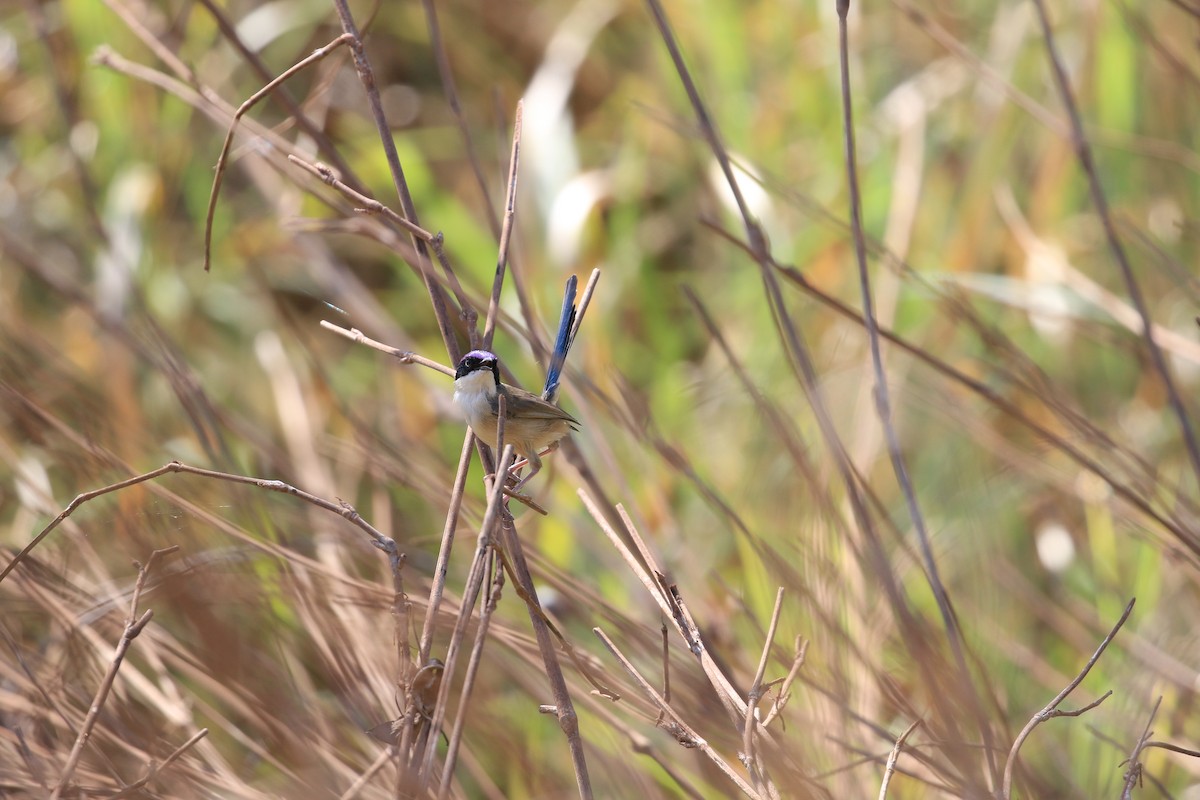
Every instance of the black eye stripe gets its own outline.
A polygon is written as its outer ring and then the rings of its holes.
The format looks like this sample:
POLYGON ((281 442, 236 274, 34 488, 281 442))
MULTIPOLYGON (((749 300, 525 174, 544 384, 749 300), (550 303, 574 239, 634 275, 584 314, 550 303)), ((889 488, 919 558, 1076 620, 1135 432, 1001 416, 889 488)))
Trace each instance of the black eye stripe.
POLYGON ((469 355, 464 357, 460 362, 457 372, 461 375, 481 370, 498 371, 498 363, 496 359, 492 358, 485 358, 469 355))

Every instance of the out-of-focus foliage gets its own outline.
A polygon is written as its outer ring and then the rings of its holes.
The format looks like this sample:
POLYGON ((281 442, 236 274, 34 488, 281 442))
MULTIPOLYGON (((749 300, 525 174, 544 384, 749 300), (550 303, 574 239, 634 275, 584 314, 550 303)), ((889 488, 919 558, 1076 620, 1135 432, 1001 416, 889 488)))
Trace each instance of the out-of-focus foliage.
MULTIPOLYGON (((591 469, 612 503, 623 503, 683 594, 715 657, 740 693, 750 690, 778 585, 787 590, 765 680, 786 676, 798 636, 810 645, 775 733, 787 754, 773 763, 784 796, 875 797, 894 738, 919 716, 889 796, 959 796, 996 784, 1017 731, 1076 675, 1134 595, 1132 617, 1065 708, 1115 694, 1085 716, 1040 726, 1021 750, 1017 796, 1113 796, 1158 697, 1155 738, 1195 747, 1200 562, 1196 473, 1077 158, 1032 4, 854 5, 849 25, 856 142, 877 317, 908 345, 885 345, 895 427, 970 662, 976 708, 962 687, 909 513, 883 444, 865 331, 834 306, 862 307, 848 218, 835 3, 670 2, 665 9, 778 267, 765 271, 743 247, 743 223, 646 7, 606 0, 561 4, 453 1, 436 7, 469 147, 445 93, 422 4, 354 5, 421 225, 442 235, 455 274, 482 313, 493 279, 514 108, 524 98, 520 190, 497 351, 523 385, 539 385, 542 370, 512 278, 519 279, 544 343, 568 274, 604 273, 569 363, 563 401, 584 428, 531 485, 548 518, 513 507, 540 586, 568 638, 623 697, 611 704, 568 667, 598 797, 733 796, 728 778, 654 725, 658 712, 590 633, 599 625, 661 686, 660 614, 575 496, 591 469), (876 562, 812 403, 823 403, 866 495, 884 563, 876 562), (794 330, 817 370, 817 396, 805 389, 787 333, 794 330), (787 319, 768 303, 767 282, 780 283, 787 319), (630 734, 646 735, 657 762, 630 749, 630 734)), ((322 318, 445 362, 448 358, 408 244, 285 158, 333 163, 345 179, 395 210, 400 206, 350 53, 343 47, 283 84, 311 125, 301 129, 278 96, 243 117, 214 214, 211 273, 202 271, 205 218, 217 158, 234 109, 268 80, 342 32, 324 0, 213 3, 62 0, 0 8, 0 538, 5 564, 76 495, 172 461, 285 481, 329 500, 341 498, 400 543, 415 627, 424 612, 464 429, 450 401, 451 381, 323 332, 322 318), (213 11, 267 72, 260 76, 213 11)), ((169 544, 182 547, 141 600, 157 616, 131 649, 76 779, 99 792, 135 780, 203 726, 213 733, 157 779, 164 797, 343 794, 385 747, 361 731, 396 715, 399 675, 387 561, 347 522, 288 497, 178 474, 85 504, 1 584, 0 781, 33 797, 55 783, 120 632, 138 561, 169 544)), ((1195 11, 1186 3, 1053 5, 1049 12, 1114 222, 1189 415, 1200 365, 1195 336, 1200 68, 1195 11)), ((536 707, 551 700, 522 601, 506 586, 471 705, 453 793, 463 797, 566 797, 576 792, 562 734, 536 707)), ((671 640, 672 704, 737 769, 742 742, 687 649, 671 640)), ((448 598, 460 591, 484 505, 476 466, 447 579, 448 598)), ((1154 748, 1142 754, 1147 779, 1177 796, 1195 782, 1200 761, 1154 748)), ((361 796, 395 796, 394 764, 370 781, 361 796)), ((451 607, 437 629, 436 654, 454 625, 451 607)))

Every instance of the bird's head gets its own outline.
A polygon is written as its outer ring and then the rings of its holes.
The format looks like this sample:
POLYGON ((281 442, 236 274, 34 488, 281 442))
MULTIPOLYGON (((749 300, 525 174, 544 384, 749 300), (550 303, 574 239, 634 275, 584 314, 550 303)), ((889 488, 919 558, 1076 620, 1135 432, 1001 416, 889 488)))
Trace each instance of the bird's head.
POLYGON ((480 350, 474 350, 464 355, 458 363, 455 374, 456 383, 474 375, 474 381, 482 380, 484 375, 490 375, 496 387, 500 385, 498 358, 491 352, 480 350))

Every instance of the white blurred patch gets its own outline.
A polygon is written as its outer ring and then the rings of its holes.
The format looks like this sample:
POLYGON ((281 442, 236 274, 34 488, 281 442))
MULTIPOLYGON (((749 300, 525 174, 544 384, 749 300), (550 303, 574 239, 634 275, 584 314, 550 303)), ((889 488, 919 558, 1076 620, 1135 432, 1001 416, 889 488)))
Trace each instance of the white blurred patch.
POLYGON ((10 31, 0 27, 0 72, 8 73, 16 70, 19 59, 19 50, 17 41, 10 31))
POLYGON ((570 266, 576 263, 582 248, 582 237, 587 221, 600 201, 609 195, 611 188, 611 180, 607 171, 596 170, 578 174, 559 191, 550 209, 547 224, 548 250, 553 262, 563 266, 570 266))
POLYGON ((95 265, 96 279, 95 284, 96 304, 103 314, 113 318, 120 318, 124 313, 132 287, 133 275, 140 261, 144 243, 143 220, 158 191, 157 171, 147 164, 134 164, 120 173, 110 185, 103 212, 105 228, 109 234, 108 246, 97 255, 95 265))
POLYGON ((236 27, 237 33, 247 47, 255 52, 259 51, 278 38, 291 31, 307 27, 324 18, 328 11, 327 7, 316 3, 294 2, 290 0, 280 0, 258 6, 241 20, 236 27))
POLYGON ((1107 502, 1112 496, 1113 492, 1107 481, 1091 472, 1081 471, 1075 481, 1075 490, 1081 501, 1090 505, 1096 505, 1107 502))
POLYGON ((531 171, 536 201, 545 217, 563 188, 579 174, 579 157, 575 148, 573 123, 568 106, 576 75, 597 35, 618 14, 619 6, 612 0, 582 0, 571 11, 558 27, 547 46, 543 60, 525 92, 524 102, 522 159, 531 171))
POLYGON ((875 125, 884 132, 895 133, 916 123, 938 107, 945 101, 970 85, 970 71, 959 60, 948 57, 933 62, 910 79, 901 83, 890 92, 879 105, 875 115, 875 125))
POLYGON ((1054 573, 1061 573, 1071 565, 1075 559, 1076 551, 1072 537, 1066 527, 1054 520, 1048 520, 1039 527, 1035 534, 1036 548, 1039 560, 1046 569, 1054 573))
POLYGON ((59 510, 53 507, 53 497, 49 477, 42 461, 30 453, 21 457, 14 466, 14 487, 21 506, 31 510, 38 514, 57 514, 59 510))
POLYGON ((1010 187, 1002 184, 995 192, 997 207, 1014 237, 1025 252, 1024 274, 1027 296, 1026 304, 1031 326, 1046 339, 1059 346, 1066 345, 1071 337, 1073 317, 1080 314, 1080 303, 1066 287, 1067 276, 1072 270, 1065 250, 1055 243, 1038 236, 1020 210, 1010 187))
MULTIPOLYGON (((758 175, 741 166, 739 162, 750 163, 731 151, 729 157, 734 179, 750 213, 758 222, 772 244, 776 254, 785 259, 788 248, 787 233, 778 223, 779 218, 772 198, 762 186, 758 175)), ((708 180, 723 207, 734 217, 740 219, 741 213, 732 190, 718 161, 714 158, 710 163, 708 171, 708 180)))
POLYGON ((98 125, 89 120, 83 120, 74 125, 70 131, 69 136, 70 147, 77 157, 84 161, 90 161, 94 156, 98 145, 99 133, 98 125))
POLYGON ((1164 244, 1170 245, 1177 244, 1182 234, 1184 219, 1182 210, 1177 202, 1173 198, 1159 197, 1152 203, 1147 214, 1147 226, 1152 234, 1164 244))

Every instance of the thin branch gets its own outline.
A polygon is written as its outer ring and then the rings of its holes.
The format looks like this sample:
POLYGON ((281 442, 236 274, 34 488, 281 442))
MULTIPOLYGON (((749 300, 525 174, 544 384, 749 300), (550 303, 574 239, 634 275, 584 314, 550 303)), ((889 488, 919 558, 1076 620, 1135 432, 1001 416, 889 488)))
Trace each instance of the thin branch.
POLYGON ((1057 712, 1057 708, 1084 679, 1127 620, 1136 602, 1136 597, 1129 601, 1120 618, 1103 640, 1081 671, 1050 703, 1029 720, 1014 741, 1005 766, 1000 800, 1007 800, 1011 796, 1012 778, 1019 750, 1024 742, 1036 727, 1046 720, 1058 716, 1077 716, 1096 706, 1112 693, 1107 693, 1101 698, 1076 712, 1057 712))
MULTIPOLYGON (((363 86, 368 104, 405 218, 415 225, 420 224, 403 171, 389 125, 385 116, 376 80, 362 41, 346 0, 332 0, 344 32, 353 36, 349 43, 357 73, 363 86)), ((457 363, 461 355, 448 316, 445 296, 429 272, 429 255, 426 241, 414 235, 413 242, 417 253, 420 269, 438 326, 451 361, 457 363)))
POLYGON ((885 766, 885 771, 878 796, 879 800, 886 800, 887 790, 893 775, 896 769, 896 764, 902 748, 906 740, 909 736, 923 721, 919 718, 911 723, 901 735, 897 739, 885 766))
POLYGON ((58 800, 72 777, 105 703, 110 693, 126 654, 133 641, 153 618, 154 612, 150 608, 138 617, 138 604, 150 570, 160 558, 178 552, 179 546, 175 546, 153 551, 145 566, 138 564, 138 576, 131 599, 129 615, 106 674, 99 687, 81 727, 58 782, 50 796, 50 800, 58 800))
POLYGON ((339 796, 339 800, 352 800, 358 796, 376 774, 393 759, 396 752, 396 747, 387 747, 382 749, 370 766, 339 796))
MULTIPOLYGON (((1200 556, 1200 542, 1192 532, 1153 507, 1149 501, 1132 490, 1099 462, 1089 457, 1080 447, 1031 417, 1021 406, 990 387, 985 381, 975 378, 887 329, 879 328, 880 333, 885 339, 948 380, 984 400, 1039 438, 1048 442, 1081 468, 1097 476, 1123 500, 1171 533, 1195 556, 1200 556)), ((864 324, 861 313, 837 298, 815 286, 795 267, 771 262, 771 267, 792 284, 838 314, 860 325, 864 324)), ((710 228, 727 241, 753 256, 749 243, 738 238, 732 232, 710 223, 710 228)), ((826 417, 821 406, 814 405, 819 421, 824 426, 826 417)), ((807 374, 809 366, 806 360, 802 364, 807 374)), ((855 494, 851 488, 850 500, 854 500, 855 494)))
MULTIPOLYGON (((284 107, 301 131, 313 140, 321 153, 333 162, 335 167, 353 180, 352 170, 325 132, 310 120, 301 106, 282 86, 277 86, 271 94, 284 107)), ((258 53, 246 44, 235 25, 214 0, 200 0, 201 5, 211 14, 219 29, 224 40, 233 46, 262 82, 271 82, 272 74, 258 53)))
MULTIPOLYGON (((741 735, 747 707, 745 702, 715 661, 689 612, 677 587, 668 582, 652 553, 622 506, 616 507, 628 536, 640 553, 645 565, 617 533, 592 497, 581 488, 577 493, 590 514, 634 574, 641 582, 658 605, 664 618, 670 618, 680 636, 699 663, 716 697, 728 715, 735 730, 741 735)), ((773 754, 784 752, 771 732, 758 723, 758 735, 773 754)), ((768 777, 763 775, 764 789, 774 797, 777 790, 768 777)), ((797 772, 803 776, 803 771, 797 767, 797 772)))
POLYGON ((155 780, 158 776, 209 733, 209 728, 202 728, 170 754, 159 764, 153 764, 148 767, 146 775, 131 784, 127 785, 121 791, 107 797, 106 800, 118 800, 136 793, 151 781, 155 780))
POLYGON ((601 274, 600 268, 594 268, 588 282, 580 297, 573 325, 569 335, 569 341, 573 341, 582 323, 585 314, 591 301, 592 297, 601 274))
MULTIPOLYGON (((668 629, 665 618, 660 619, 661 640, 662 644, 661 648, 663 683, 663 695, 665 702, 670 703, 671 699, 670 666, 668 629)), ((656 725, 662 721, 662 713, 661 711, 656 725)))
POLYGON ((1150 728, 1159 710, 1163 696, 1159 696, 1154 705, 1141 735, 1138 739, 1127 761, 1129 767, 1125 774, 1122 795, 1122 800, 1132 800, 1132 793, 1135 785, 1140 785, 1144 769, 1139 757, 1143 749, 1147 746, 1151 733, 1150 728))
MULTIPOLYGON (((720 165, 730 189, 737 201, 746 233, 747 250, 759 265, 772 316, 789 361, 816 417, 822 437, 833 456, 839 476, 844 483, 853 516, 868 545, 866 557, 871 568, 882 583, 891 607, 896 610, 907 639, 915 644, 924 641, 925 637, 893 573, 850 461, 823 396, 813 359, 793 321, 780 289, 776 273, 777 267, 760 226, 750 214, 734 175, 728 155, 692 80, 658 0, 647 0, 686 91, 703 134, 720 165)), ((944 706, 946 701, 935 691, 940 679, 927 667, 928 659, 918 654, 916 660, 924 673, 924 679, 937 702, 944 706)), ((945 718, 952 719, 953 709, 944 708, 945 718)))
MULTIPOLYGON (((355 211, 362 215, 381 217, 406 232, 412 237, 428 244, 444 273, 446 285, 453 291, 459 304, 460 316, 465 322, 471 337, 472 345, 476 343, 477 314, 445 253, 444 237, 441 232, 433 233, 412 222, 377 200, 366 195, 345 183, 335 171, 327 165, 319 162, 311 163, 293 154, 288 154, 288 160, 331 187, 355 204, 355 211)), ((401 254, 412 267, 422 274, 423 280, 439 280, 431 273, 427 272, 428 259, 413 258, 414 250, 402 248, 398 242, 382 242, 387 246, 401 254)), ((379 232, 366 232, 377 239, 381 238, 379 232)))
MULTIPOLYGON (((486 575, 486 568, 493 546, 494 532, 503 513, 503 478, 513 460, 514 450, 509 444, 502 452, 499 467, 489 487, 488 507, 479 528, 475 552, 460 602, 459 615, 449 641, 444 662, 444 675, 430 721, 431 731, 441 730, 444 724, 453 682, 452 678, 462 646, 463 640, 486 575)), ((430 736, 423 753, 415 751, 407 763, 410 773, 407 780, 413 781, 414 786, 424 787, 431 775, 437 742, 436 736, 430 736)), ((410 754, 401 754, 408 760, 410 754)), ((413 713, 410 708, 405 713, 413 713)))
POLYGON ((753 798, 764 798, 761 794, 741 777, 706 741, 687 724, 671 705, 667 703, 612 641, 601 628, 597 627, 592 630, 650 700, 662 711, 669 715, 686 738, 680 741, 688 747, 698 748, 747 796, 753 798))
POLYGON ((1128 292, 1141 320, 1142 328, 1141 332, 1180 426, 1195 477, 1200 480, 1200 449, 1192 422, 1172 377, 1167 361, 1153 335, 1153 324, 1149 309, 1116 229, 1104 190, 1097 171, 1091 146, 1084 130, 1077 103, 1061 60, 1044 1, 1033 0, 1044 35, 1047 53, 1053 69, 1054 78, 1071 123, 1071 142, 1087 178, 1092 201, 1101 220, 1110 249, 1118 264, 1128 292))
POLYGON ((402 364, 417 364, 451 377, 455 375, 454 369, 412 352, 399 349, 370 338, 366 336, 360 331, 354 328, 346 329, 322 319, 320 326, 354 342, 362 344, 394 357, 402 364))
POLYGON ((747 695, 746 711, 742 734, 743 755, 752 780, 757 787, 760 782, 754 752, 753 734, 757 708, 763 692, 762 684, 779 620, 785 590, 781 585, 777 590, 775 602, 759 663, 750 689, 747 695))
POLYGON ((0 582, 42 541, 83 504, 97 497, 154 479, 168 473, 182 473, 247 485, 291 495, 325 510, 345 518, 370 536, 374 546, 390 555, 396 552, 395 540, 384 535, 364 520, 353 507, 346 503, 334 503, 298 489, 281 481, 248 477, 190 466, 177 461, 172 461, 164 466, 96 490, 80 494, 24 548, 13 559, 0 573, 0 582))
MULTIPOLYGON (((693 800, 703 800, 705 795, 689 782, 673 764, 662 755, 649 738, 633 728, 609 709, 606 705, 594 702, 590 703, 594 713, 600 716, 610 727, 626 736, 633 752, 647 757, 673 781, 685 795, 693 800)), ((660 710, 656 727, 662 727, 661 723, 666 713, 660 710)), ((666 703, 670 703, 669 698, 665 698, 666 703)))
POLYGON ((504 570, 496 570, 492 589, 483 607, 475 636, 475 641, 468 662, 466 674, 457 699, 458 707, 444 758, 440 784, 438 788, 438 800, 443 800, 447 797, 452 781, 470 702, 471 693, 476 681, 492 616, 500 599, 504 583, 504 570))
POLYGON ((756 255, 762 257, 768 253, 765 237, 750 211, 734 173, 730 159, 684 60, 661 4, 660 0, 647 0, 659 32, 684 87, 702 133, 717 160, 738 208, 746 230, 747 239, 756 255))
POLYGON ((223 180, 227 159, 238 124, 242 116, 286 81, 302 70, 324 58, 339 47, 349 44, 352 38, 349 34, 343 33, 324 46, 318 49, 282 73, 240 105, 234 114, 216 164, 207 210, 205 224, 203 256, 203 266, 207 273, 211 267, 211 241, 217 200, 223 180))
MULTIPOLYGON (((508 256, 515 215, 518 174, 523 115, 523 103, 518 101, 514 122, 503 220, 500 235, 495 274, 482 339, 482 347, 489 350, 492 344, 499 311, 499 301, 508 262, 508 256)), ((531 337, 535 334, 531 327, 531 337)))
POLYGON ((500 224, 491 200, 481 164, 477 155, 465 116, 458 96, 456 84, 442 35, 435 0, 423 0, 422 4, 426 15, 429 31, 431 47, 447 101, 462 137, 467 158, 477 183, 485 212, 493 234, 499 238, 501 234, 500 224))
POLYGON ((857 164, 849 66, 848 15, 850 0, 836 0, 839 23, 839 53, 845 162, 850 200, 850 216, 863 308, 863 318, 868 338, 875 381, 874 394, 875 404, 893 469, 905 500, 917 536, 929 583, 937 603, 956 664, 958 680, 965 699, 969 702, 982 738, 990 774, 994 778, 996 771, 991 731, 966 660, 961 632, 934 556, 929 534, 901 449, 893 418, 886 372, 884 368, 878 323, 875 314, 863 227, 861 201, 857 164))
POLYGON ((795 643, 796 654, 788 673, 781 686, 778 697, 762 723, 764 728, 768 727, 772 721, 776 718, 791 699, 790 689, 805 661, 807 651, 809 644, 809 640, 803 640, 798 636, 795 643))
POLYGON ((578 788, 581 800, 591 800, 593 793, 577 716, 554 645, 537 597, 534 585, 519 538, 510 516, 506 516, 501 525, 501 534, 503 546, 512 564, 516 586, 525 593, 527 608, 554 699, 556 716, 560 727, 567 739, 578 788))
POLYGON ((411 235, 427 243, 432 243, 437 235, 412 222, 377 200, 366 195, 342 181, 337 173, 327 165, 318 162, 311 163, 296 155, 288 154, 288 160, 336 190, 356 205, 356 210, 370 215, 381 216, 393 223, 411 235))
POLYGON ((468 429, 464 442, 458 468, 455 477, 431 586, 426 615, 420 640, 418 660, 423 663, 429 658, 432 647, 433 632, 444 589, 448 568, 448 564, 453 545, 455 532, 462 503, 474 445, 474 434, 468 429))
POLYGON ((1196 758, 1200 758, 1200 750, 1194 750, 1182 747, 1171 743, 1158 741, 1149 741, 1142 747, 1145 749, 1153 747, 1163 749, 1196 758))

